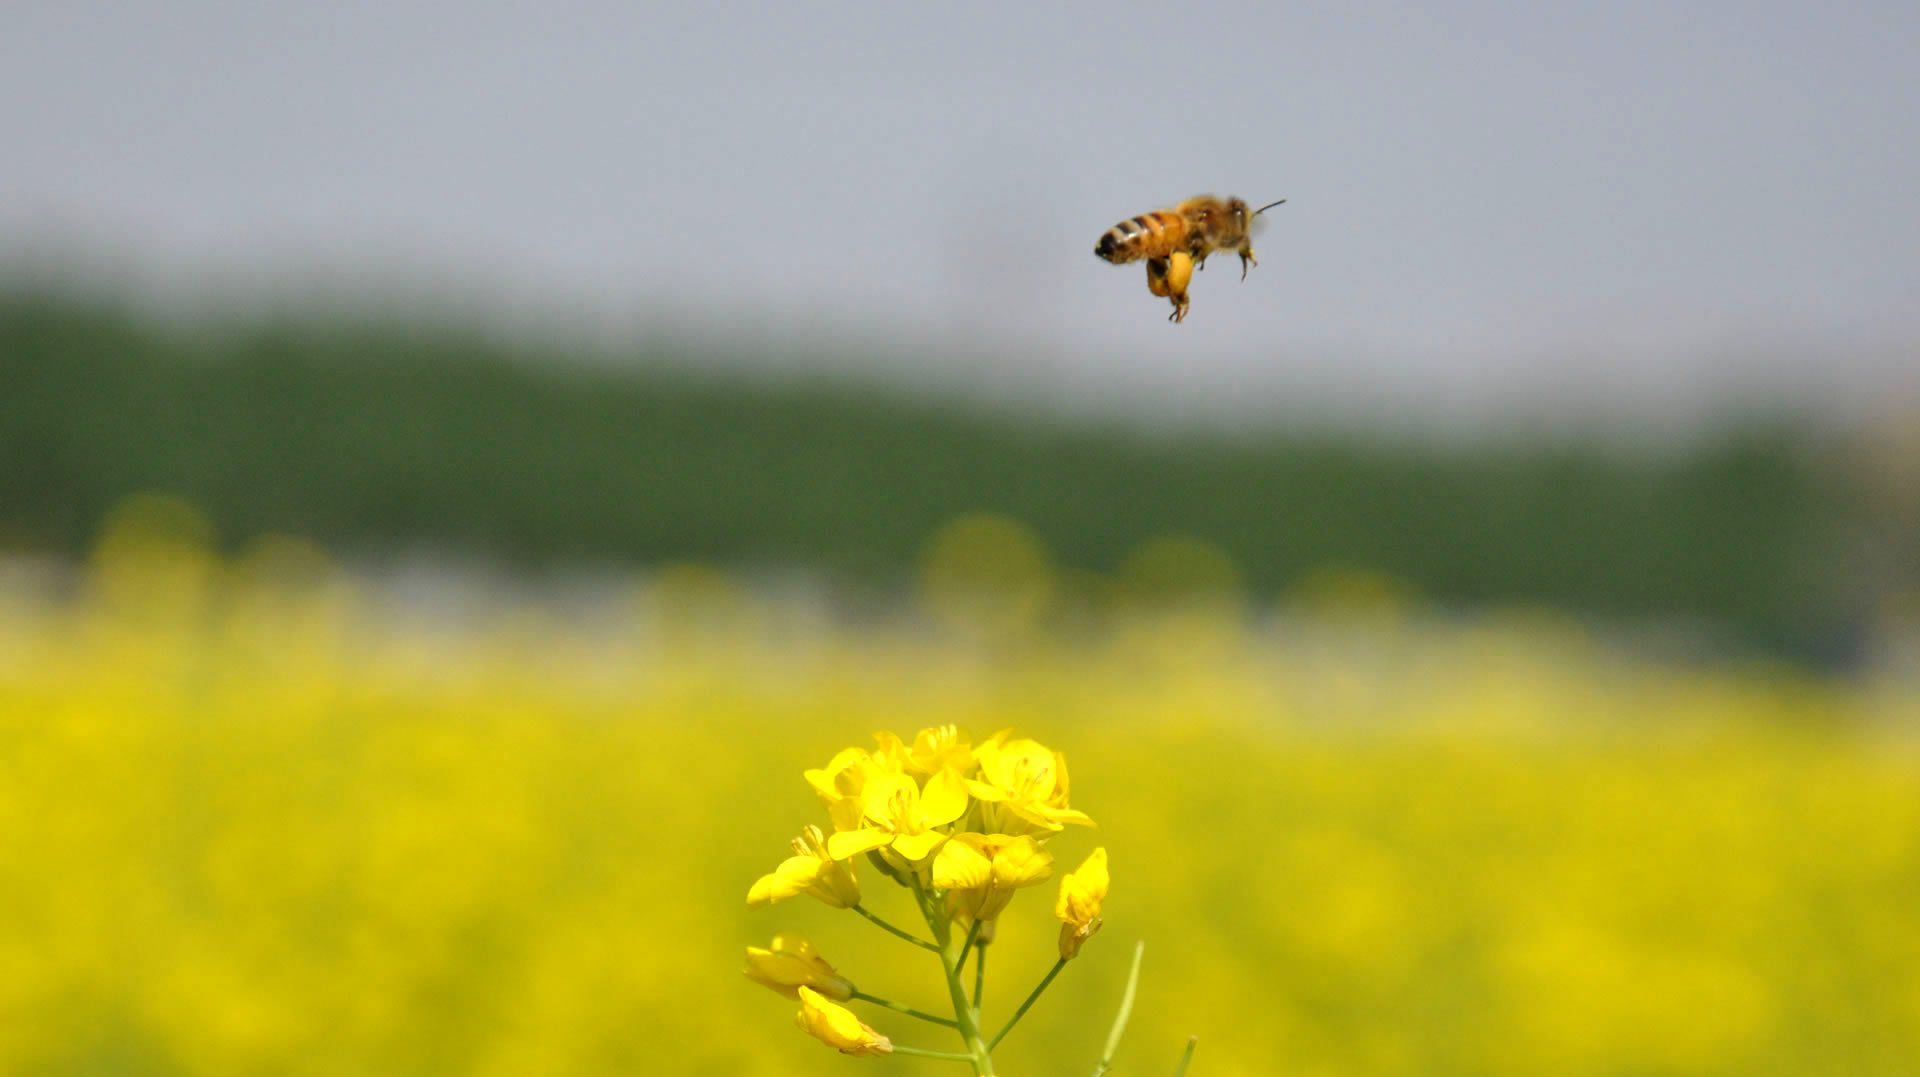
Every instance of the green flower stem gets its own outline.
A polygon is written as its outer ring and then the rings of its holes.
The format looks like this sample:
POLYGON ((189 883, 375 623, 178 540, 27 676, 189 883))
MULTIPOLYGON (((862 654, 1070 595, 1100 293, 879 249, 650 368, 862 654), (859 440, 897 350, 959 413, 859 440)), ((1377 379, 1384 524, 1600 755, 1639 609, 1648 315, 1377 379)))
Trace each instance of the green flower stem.
POLYGON ((886 1008, 895 1012, 951 1028, 958 1028, 957 1022, 952 1019, 930 1014, 905 1005, 860 991, 856 989, 850 997, 886 1008))
POLYGON ((997 1046, 1007 1035, 1049 986, 1067 963, 1066 958, 1058 959, 1040 982, 1020 1005, 1004 1027, 988 1043, 989 1048, 997 1046))
POLYGON ((984 990, 984 967, 988 948, 984 945, 979 945, 975 957, 975 978, 973 998, 973 1006, 976 1016, 980 1015, 984 990))
POLYGON ((962 948, 959 963, 959 968, 964 969, 968 956, 972 953, 981 928, 981 922, 977 920, 971 924, 962 948))
POLYGON ((977 1017, 969 1004, 960 979, 959 962, 964 956, 965 939, 955 937, 951 929, 951 921, 930 897, 917 876, 910 876, 912 887, 929 927, 935 938, 959 1032, 969 1051, 965 1057, 971 1059, 977 1077, 993 1077, 994 1071, 989 1045, 979 1029, 977 1017))
POLYGON ((1107 1041, 1100 1061, 1093 1072, 1093 1077, 1103 1077, 1110 1069, 1133 1008, 1144 949, 1144 941, 1136 944, 1131 968, 1118 1012, 1107 1041))
POLYGON ((848 907, 884 930, 908 942, 927 950, 937 952, 939 948, 935 945, 889 923, 859 904, 854 904, 848 907))
POLYGON ((1197 1036, 1191 1036, 1187 1043, 1181 1059, 1172 1077, 1184 1077, 1197 1045, 1197 1036))
POLYGON ((892 1048, 892 1053, 911 1056, 945 1060, 971 1062, 975 1060, 973 1055, 964 1053, 940 1051, 916 1048, 895 1044, 892 1048))

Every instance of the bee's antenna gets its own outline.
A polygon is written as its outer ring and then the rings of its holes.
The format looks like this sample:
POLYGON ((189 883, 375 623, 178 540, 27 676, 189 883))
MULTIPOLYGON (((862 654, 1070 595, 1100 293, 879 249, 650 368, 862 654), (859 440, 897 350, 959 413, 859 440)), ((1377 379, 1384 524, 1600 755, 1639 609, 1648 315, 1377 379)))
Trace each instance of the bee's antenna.
POLYGON ((1287 199, 1282 199, 1262 207, 1254 211, 1253 216, 1257 216, 1269 209, 1285 203, 1287 199))

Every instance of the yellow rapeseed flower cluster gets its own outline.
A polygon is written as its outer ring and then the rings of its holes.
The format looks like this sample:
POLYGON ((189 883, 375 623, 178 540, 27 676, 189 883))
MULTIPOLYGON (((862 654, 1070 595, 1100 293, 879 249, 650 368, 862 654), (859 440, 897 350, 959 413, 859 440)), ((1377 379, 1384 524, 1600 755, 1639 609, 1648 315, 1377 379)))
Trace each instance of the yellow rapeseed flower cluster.
POLYGON ((897 879, 910 872, 946 894, 953 910, 968 920, 992 921, 1004 910, 1014 891, 1040 883, 1052 874, 1053 857, 1043 848, 1048 837, 1068 825, 1092 826, 1092 819, 1069 806, 1068 770, 1064 756, 1037 742, 1002 730, 974 748, 954 725, 921 730, 909 744, 890 732, 876 735, 877 749, 849 748, 837 753, 823 768, 806 770, 805 777, 825 806, 835 831, 830 836, 810 824, 793 844, 797 854, 752 885, 748 903, 768 905, 805 892, 839 909, 859 904, 860 892, 853 861, 864 853, 879 852, 883 871, 897 879))
MULTIPOLYGON (((833 831, 809 824, 792 843, 794 854, 751 884, 748 905, 771 905, 805 893, 833 908, 855 910, 896 935, 942 953, 951 979, 972 953, 982 962, 997 921, 1018 892, 1051 878, 1055 859, 1045 845, 1068 826, 1094 826, 1092 818, 1072 807, 1066 757, 1035 740, 1001 730, 975 746, 954 724, 920 730, 910 742, 891 732, 878 733, 874 748, 848 747, 803 776, 821 801, 833 831), (910 891, 936 941, 928 944, 865 910, 856 862, 863 860, 883 877, 910 891)), ((861 996, 802 940, 782 934, 770 949, 748 948, 748 977, 801 1001, 800 1027, 845 1053, 886 1054, 894 1047, 835 1002, 861 996)), ((1080 870, 1063 877, 1057 903, 1061 962, 1076 956, 1083 941, 1098 929, 1108 882, 1105 849, 1096 849, 1080 870)), ((954 1020, 977 1066, 986 1066, 986 1042, 978 1029, 977 986, 974 1006, 960 1005, 954 1020)))

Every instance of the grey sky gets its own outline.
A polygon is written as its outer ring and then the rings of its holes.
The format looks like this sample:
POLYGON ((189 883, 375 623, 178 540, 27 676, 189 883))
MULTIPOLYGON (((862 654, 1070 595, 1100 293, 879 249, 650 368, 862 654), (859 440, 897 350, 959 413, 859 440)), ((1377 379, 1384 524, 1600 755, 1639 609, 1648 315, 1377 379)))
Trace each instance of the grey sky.
POLYGON ((1549 410, 1690 408, 1738 387, 1862 396, 1914 390, 1920 353, 1920 7, 1910 3, 1458 3, 1442 6, 979 3, 938 15, 917 5, 455 4, 285 5, 206 0, 152 5, 8 4, 0 41, 0 244, 43 251, 72 241, 155 289, 273 270, 284 280, 396 275, 534 310, 577 309, 622 325, 710 326, 772 340, 913 342, 896 361, 943 365, 945 378, 1158 400, 1175 409, 1317 400, 1471 417, 1523 402, 1549 410), (1113 221, 1203 190, 1289 200, 1260 237, 1261 264, 1243 285, 1230 257, 1197 277, 1189 322, 1169 327, 1136 266, 1111 268, 1090 254, 1113 221))

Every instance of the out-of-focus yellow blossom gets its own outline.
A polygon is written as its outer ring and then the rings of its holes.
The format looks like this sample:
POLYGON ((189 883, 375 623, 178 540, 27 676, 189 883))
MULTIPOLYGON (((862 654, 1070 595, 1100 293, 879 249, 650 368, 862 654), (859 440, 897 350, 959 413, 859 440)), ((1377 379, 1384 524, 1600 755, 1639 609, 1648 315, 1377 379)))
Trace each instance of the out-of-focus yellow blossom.
POLYGON ((1052 875, 1053 856, 1040 848, 1033 836, 1021 835, 958 833, 940 849, 932 864, 933 886, 948 891, 948 908, 968 919, 990 921, 999 916, 1018 889, 1038 884, 1052 875))
POLYGON ((876 734, 883 757, 900 762, 896 768, 924 777, 945 769, 965 774, 974 766, 973 753, 969 742, 956 726, 951 724, 919 730, 910 746, 893 733, 876 734))
POLYGON ((796 855, 785 859, 773 872, 763 876, 752 885, 748 897, 748 905, 754 907, 780 902, 802 893, 808 893, 831 907, 846 908, 859 903, 861 894, 851 863, 833 860, 827 853, 825 834, 816 826, 808 825, 792 844, 796 855))
MULTIPOLYGON (((316 584, 225 567, 211 551, 112 564, 120 549, 68 590, 0 564, 0 829, 9 914, 0 925, 0 1073, 397 1074, 453 1069, 483 1077, 605 1070, 676 1044, 666 1069, 732 1077, 849 1077, 846 1059, 760 1034, 800 1004, 689 973, 744 924, 734 885, 773 867, 787 850, 752 843, 829 819, 793 781, 791 759, 824 765, 819 716, 846 728, 898 730, 978 714, 971 738, 1043 717, 1083 779, 1125 777, 1127 795, 1075 803, 1127 839, 1126 863, 1181 863, 1128 877, 1128 898, 1156 911, 1145 989, 1178 978, 1180 1005, 1137 1007, 1128 1045, 1175 1045, 1198 1012, 1233 1032, 1242 1071, 1397 1076, 1806 1073, 1920 1074, 1920 746, 1920 683, 1908 662, 1832 679, 1769 664, 1661 663, 1624 657, 1587 632, 1544 620, 1296 617, 1281 634, 1263 629, 1197 648, 1188 626, 1093 610, 1086 634, 982 652, 823 624, 808 645, 733 621, 664 652, 655 637, 534 611, 429 630, 342 576, 316 584), (786 783, 792 798, 714 794, 786 783), (1286 893, 1285 908, 1220 895, 1286 893)), ((1082 1020, 1106 1022, 1116 982, 1062 976, 1007 1043, 1034 1073, 1086 1074, 1089 1037, 1049 1034, 1082 1020)), ((920 985, 934 963, 926 951, 804 908, 792 925, 848 960, 861 988, 920 985)), ((1010 906, 986 986, 990 1025, 1056 951, 1010 906)), ((910 897, 857 863, 864 898, 909 927, 910 897)), ((900 1017, 902 1041, 952 1047, 943 1031, 900 1017)), ((1058 879, 1092 848, 1052 844, 1058 879)), ((948 830, 991 833, 979 802, 948 830)), ((914 1063, 912 1073, 970 1075, 966 1064, 914 1063)))
POLYGON ((790 998, 798 998, 800 989, 809 988, 833 999, 846 1000, 851 998, 855 989, 851 981, 838 974, 834 967, 818 955, 809 940, 790 932, 774 936, 770 948, 748 947, 745 974, 748 978, 790 998))
POLYGON ((950 824, 963 815, 969 806, 965 781, 953 771, 943 770, 928 778, 924 789, 909 774, 870 770, 861 793, 861 806, 865 824, 861 829, 838 832, 828 839, 828 850, 834 859, 844 859, 872 849, 888 848, 909 863, 921 862, 948 838, 936 828, 950 824))
POLYGON ((861 794, 868 775, 876 769, 889 769, 866 749, 849 747, 835 754, 825 767, 805 770, 804 777, 825 805, 836 830, 856 830, 862 823, 861 794))
POLYGON ((1064 922, 1059 937, 1059 951, 1062 960, 1069 960, 1076 956, 1084 942, 1099 930, 1102 924, 1100 916, 1110 883, 1106 850, 1102 847, 1093 850, 1079 868, 1062 878, 1054 916, 1064 922))
POLYGON ((980 767, 979 778, 967 781, 967 791, 976 798, 1002 811, 989 813, 990 828, 1011 832, 1034 828, 1057 832, 1067 824, 1093 826, 1093 820, 1082 812, 1070 808, 1068 772, 1064 756, 1029 738, 1009 740, 1010 730, 996 733, 973 751, 980 767))
POLYGON ((796 1015, 798 1023, 803 1030, 845 1054, 854 1055, 878 1055, 891 1053, 892 1047, 890 1040, 859 1020, 853 1012, 805 985, 797 989, 801 1007, 796 1015))

